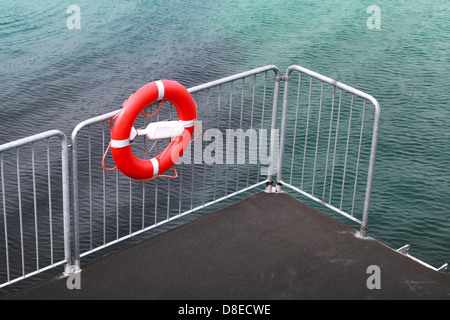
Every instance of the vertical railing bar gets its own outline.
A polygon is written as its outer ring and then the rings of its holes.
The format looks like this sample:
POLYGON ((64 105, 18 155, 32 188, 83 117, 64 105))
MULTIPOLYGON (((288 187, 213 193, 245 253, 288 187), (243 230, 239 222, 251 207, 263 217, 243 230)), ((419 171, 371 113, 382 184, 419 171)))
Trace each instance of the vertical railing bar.
POLYGON ((145 203, 146 197, 145 186, 145 182, 141 182, 142 188, 142 206, 141 223, 141 229, 144 229, 145 227, 145 203))
POLYGON ((119 170, 117 170, 115 171, 116 175, 116 239, 120 238, 119 237, 119 177, 119 170))
MULTIPOLYGON (((142 186, 142 205, 141 224, 141 229, 144 229, 145 227, 145 203, 146 194, 145 181, 143 181, 141 182, 142 186)), ((144 145, 144 150, 147 150, 147 138, 148 137, 144 136, 143 147, 144 145)), ((147 125, 147 117, 144 117, 143 122, 144 127, 148 126, 147 125)), ((143 155, 144 159, 147 159, 147 153, 143 151, 143 155)), ((150 112, 150 114, 153 114, 153 112, 150 112)), ((148 157, 150 156, 149 154, 148 157)))
MULTIPOLYGON (((157 150, 156 154, 159 154, 160 150, 159 152, 160 143, 160 140, 157 140, 157 150)), ((159 111, 156 115, 157 119, 156 118, 156 122, 160 121, 160 114, 159 111)), ((165 119, 161 120, 164 121, 164 120, 165 119)), ((150 122, 152 122, 151 119, 150 122)))
MULTIPOLYGON (((106 242, 106 177, 105 170, 102 170, 103 178, 103 226, 103 243, 105 246, 106 242)), ((105 121, 103 121, 102 143, 103 147, 103 152, 105 152, 105 131, 105 121)), ((92 240, 90 245, 92 250, 93 245, 92 240)))
MULTIPOLYGON (((193 144, 191 146, 190 144, 191 152, 191 160, 192 172, 191 183, 192 181, 191 190, 191 209, 193 208, 193 204, 194 188, 194 183, 195 177, 194 179, 195 173, 195 148, 193 144)), ((195 93, 194 96, 194 101, 197 101, 197 93, 195 93)), ((194 135, 196 134, 195 131, 195 126, 194 129, 194 135)))
MULTIPOLYGON (((141 228, 144 229, 145 227, 145 202, 147 194, 145 191, 145 181, 142 181, 142 224, 141 228)), ((144 149, 147 150, 147 136, 144 136, 144 149)), ((144 117, 144 128, 148 127, 147 126, 147 117, 144 117)), ((148 155, 148 158, 147 158, 147 154, 148 153, 144 152, 144 159, 147 159, 150 157, 150 155, 148 155)), ((151 104, 150 106, 150 110, 151 110, 150 114, 153 114, 153 110, 151 104)))
POLYGON ((7 223, 6 202, 5 190, 4 173, 4 162, 3 153, 0 153, 0 165, 1 175, 2 197, 2 202, 3 216, 4 222, 5 244, 6 266, 7 283, 8 281, 9 283, 10 279, 9 252, 8 232, 7 223))
POLYGON ((38 227, 37 206, 37 202, 36 185, 35 164, 35 144, 31 142, 31 151, 32 173, 32 178, 33 198, 34 220, 35 241, 36 259, 36 270, 39 270, 39 248, 38 231, 38 227))
POLYGON ((251 111, 250 128, 253 128, 253 121, 254 113, 255 103, 256 85, 256 75, 254 75, 252 93, 252 98, 251 111))
MULTIPOLYGON (((251 112, 250 129, 253 130, 253 120, 254 114, 255 100, 256 82, 256 75, 254 75, 253 84, 252 101, 251 112)), ((249 145, 249 161, 247 171, 247 178, 246 187, 250 186, 249 185, 250 167, 250 152, 251 148, 249 145)), ((254 141, 249 142, 252 143, 254 143, 254 141)))
POLYGON ((273 184, 273 179, 274 171, 276 171, 276 183, 281 182, 282 180, 283 168, 284 154, 287 117, 287 110, 288 94, 287 96, 289 85, 290 72, 288 69, 284 77, 281 76, 279 70, 275 69, 274 88, 273 97, 271 129, 270 146, 270 163, 267 176, 268 183, 266 186, 266 191, 271 191, 273 184), (285 90, 283 97, 280 129, 277 129, 279 97, 281 80, 285 82, 285 90), (279 150, 276 150, 277 143, 277 132, 281 131, 279 137, 279 150))
POLYGON ((337 87, 333 86, 333 92, 332 99, 331 112, 329 128, 328 142, 327 147, 327 152, 325 166, 324 184, 323 188, 323 192, 322 201, 325 201, 326 187, 326 186, 328 171, 329 154, 331 143, 331 139, 333 123, 334 112, 335 100, 335 92, 336 88, 337 87))
MULTIPOLYGON (((234 82, 231 82, 230 90, 230 94, 229 113, 229 117, 228 130, 226 130, 226 135, 227 137, 226 141, 227 145, 227 150, 229 150, 228 147, 228 137, 227 135, 230 134, 231 126, 232 111, 233 103, 233 98, 234 82)), ((225 167, 226 169, 225 178, 226 176, 225 187, 225 195, 229 194, 228 193, 228 172, 229 164, 227 163, 225 167)), ((233 157, 234 155, 234 150, 232 150, 233 152, 233 157)))
POLYGON ((352 94, 351 104, 350 108, 349 121, 347 136, 346 150, 345 154, 344 163, 343 177, 341 194, 340 209, 342 211, 344 192, 345 184, 348 155, 349 145, 350 135, 351 129, 352 115, 354 100, 354 94, 352 94))
POLYGON ((301 73, 299 73, 299 81, 297 89, 297 95, 296 110, 294 126, 293 146, 291 161, 290 180, 290 184, 292 184, 293 176, 294 164, 294 160, 296 144, 296 139, 298 123, 299 104, 300 100, 301 88, 301 73))
MULTIPOLYGON (((72 269, 72 264, 78 268, 80 265, 80 243, 79 220, 79 213, 78 170, 78 135, 79 131, 78 131, 80 124, 73 131, 71 136, 72 146, 72 176, 68 174, 67 178, 69 182, 72 177, 73 214, 70 214, 70 205, 67 211, 68 220, 64 219, 67 223, 67 229, 64 227, 65 239, 67 235, 69 241, 71 236, 70 231, 72 227, 73 233, 73 242, 69 242, 74 247, 67 246, 69 254, 65 254, 66 258, 66 268, 72 269), (71 258, 73 252, 73 261, 67 258, 71 258), (70 230, 69 231, 66 236, 66 230, 70 230)), ((67 138, 66 137, 67 151, 67 157, 69 159, 67 138)), ((66 188, 70 189, 70 181, 69 186, 66 188)), ((70 194, 70 190, 66 191, 70 194)), ((69 166, 67 162, 67 168, 69 166)), ((66 170, 69 171, 69 168, 66 170)))
MULTIPOLYGON (((202 205, 206 204, 205 203, 206 191, 206 170, 207 166, 205 161, 203 161, 203 167, 204 171, 203 180, 203 192, 202 205)), ((210 94, 210 90, 208 87, 207 92, 206 111, 206 124, 209 125, 209 104, 210 94)), ((203 139, 201 139, 202 149, 203 151, 203 139)), ((204 131, 203 127, 202 130, 204 131)))
POLYGON ((313 171, 312 190, 311 195, 314 196, 315 177, 316 173, 317 159, 319 140, 320 130, 321 119, 321 115, 323 99, 324 82, 322 80, 321 82, 321 92, 319 108, 318 122, 317 126, 319 127, 317 128, 316 143, 315 155, 313 171))
POLYGON ((168 220, 170 217, 170 203, 171 187, 171 180, 173 179, 168 179, 168 183, 167 200, 167 204, 166 219, 168 220))
MULTIPOLYGON (((220 125, 220 113, 221 99, 222 89, 222 85, 219 85, 219 97, 218 101, 217 118, 217 128, 219 131, 220 125)), ((215 175, 214 183, 214 187, 213 200, 216 200, 216 196, 217 180, 217 162, 214 167, 215 175)), ((231 91, 232 93, 233 83, 233 82, 231 82, 231 91)), ((227 184, 227 179, 226 182, 227 184)))
POLYGON ((194 191, 195 171, 195 167, 193 155, 191 152, 191 167, 192 173, 191 171, 192 176, 191 179, 191 209, 193 208, 194 196, 194 191))
MULTIPOLYGON (((145 198, 146 194, 145 189, 145 182, 143 181, 141 182, 142 188, 142 203, 141 222, 141 230, 145 228, 145 198)), ((146 149, 147 151, 147 138, 148 137, 144 136, 143 147, 145 151, 146 149)), ((144 117, 143 122, 143 126, 146 127, 147 125, 147 119, 148 118, 144 117)), ((147 159, 147 153, 144 151, 143 154, 143 159, 147 159)), ((148 113, 151 114, 153 114, 153 112, 148 113)))
POLYGON ((312 89, 312 81, 313 79, 310 75, 310 84, 308 101, 307 120, 306 127, 304 148, 303 159, 302 169, 301 180, 301 185, 300 189, 303 190, 304 174, 305 169, 306 157, 307 145, 309 128, 310 112, 311 101, 312 89))
POLYGON ((158 207, 158 179, 155 179, 155 199, 154 212, 155 210, 154 224, 157 224, 158 207))
MULTIPOLYGON (((182 162, 180 172, 179 178, 180 176, 179 191, 179 208, 178 215, 181 215, 181 206, 182 200, 181 202, 182 194, 182 184, 183 172, 184 166, 182 162)), ((191 192, 192 194, 192 191, 191 192)))
MULTIPOLYGON (((157 179, 155 179, 155 221, 154 223, 156 224, 158 220, 158 206, 157 208, 158 202, 158 190, 159 180, 157 179)), ((156 148, 157 146, 157 150, 156 154, 159 154, 159 139, 157 142, 156 148)), ((156 121, 159 121, 160 114, 159 111, 156 115, 156 121)))
MULTIPOLYGON (((244 104, 245 86, 245 79, 247 78, 243 78, 242 81, 241 103, 240 122, 240 127, 238 128, 242 129, 243 119, 243 108, 244 104)), ((239 178, 240 166, 238 162, 238 158, 239 158, 238 154, 236 154, 237 158, 236 159, 236 193, 239 189, 239 178)), ((241 151, 237 149, 240 146, 236 145, 236 148, 237 152, 241 151)), ((245 145, 245 136, 244 138, 244 147, 245 145)), ((244 148, 244 156, 245 154, 245 146, 244 148)))
POLYGON ((129 234, 132 234, 132 205, 133 201, 132 190, 132 180, 130 177, 129 182, 129 193, 130 197, 129 210, 129 234))
MULTIPOLYGON (((151 155, 146 153, 147 147, 147 137, 148 136, 144 135, 143 144, 143 159, 148 159, 151 155)), ((153 114, 153 104, 150 104, 150 106, 148 106, 143 110, 147 111, 148 108, 150 108, 150 112, 147 114, 153 114)), ((143 127, 146 128, 147 126, 147 117, 144 117, 143 120, 143 127)))
POLYGON ((360 137, 359 143, 357 160, 355 172, 355 180, 353 196, 352 208, 351 212, 351 216, 353 216, 354 212, 355 201, 357 184, 358 179, 359 167, 360 159, 362 144, 362 140, 364 127, 364 123, 366 106, 366 100, 364 100, 364 102, 362 116, 361 128, 360 137))
MULTIPOLYGON (((171 187, 171 180, 173 179, 168 179, 167 182, 168 187, 167 192, 167 202, 166 219, 167 221, 170 217, 170 205, 171 187)), ((170 106, 169 119, 170 121, 172 118, 172 105, 170 102, 170 106)))
POLYGON ((47 138, 47 153, 46 151, 47 157, 47 177, 48 189, 49 211, 49 230, 51 258, 51 265, 55 264, 54 263, 54 256, 53 251, 54 253, 53 244, 53 218, 52 207, 51 176, 50 154, 49 138, 47 138))
POLYGON ((90 243, 94 242, 93 241, 93 230, 92 232, 93 224, 93 207, 92 202, 93 204, 92 193, 92 176, 91 145, 91 127, 89 124, 88 129, 88 160, 89 186, 89 221, 90 221, 89 225, 90 239, 90 243))
POLYGON ((243 121, 243 108, 244 104, 245 88, 245 83, 246 78, 243 78, 242 81, 241 98, 241 102, 240 119, 240 129, 242 129, 243 121))
MULTIPOLYGON (((167 206, 166 219, 168 220, 170 217, 170 204, 171 186, 171 180, 173 179, 168 179, 168 183, 167 198, 167 206)), ((170 111, 170 120, 172 119, 172 115, 170 111)), ((173 105, 171 104, 170 104, 171 106, 173 105)), ((171 108, 170 110, 172 110, 171 108)))
POLYGON ((145 186, 145 182, 141 182, 142 188, 142 205, 141 222, 141 229, 144 229, 145 227, 145 203, 146 197, 145 186))
POLYGON ((331 204, 332 193, 334 177, 334 172, 336 160, 337 147, 340 119, 341 106, 342 96, 342 89, 340 89, 339 99, 338 108, 338 113, 336 123, 336 129, 335 140, 333 156, 332 170, 331 171, 330 185, 329 204, 331 204))
POLYGON ((20 148, 19 147, 16 150, 17 168, 17 172, 18 194, 19 218, 20 238, 21 248, 22 270, 22 274, 24 277, 25 273, 24 254, 23 234, 23 230, 22 209, 22 204, 20 176, 20 151, 19 153, 20 148))
POLYGON ((71 224, 70 201, 70 184, 69 161, 69 146, 67 137, 65 136, 63 132, 59 131, 58 134, 60 138, 61 146, 61 159, 62 191, 63 213, 64 246, 64 252, 66 264, 65 269, 65 273, 69 272, 79 272, 79 222, 78 215, 73 217, 73 225, 72 225, 74 237, 74 241, 72 246, 71 233, 71 224), (72 249, 74 254, 72 256, 72 249))
POLYGON ((368 219, 370 207, 370 202, 373 180, 375 161, 377 149, 379 131, 381 111, 378 103, 375 99, 370 97, 372 99, 368 99, 372 102, 375 109, 375 113, 373 123, 372 139, 370 151, 369 167, 368 168, 366 187, 364 202, 363 214, 360 232, 360 236, 364 238, 366 236, 368 228, 368 219))
MULTIPOLYGON (((160 154, 159 153, 160 140, 157 140, 156 147, 156 154, 160 154)), ((156 121, 158 122, 160 119, 160 115, 159 111, 156 115, 156 119, 157 117, 156 121)))
MULTIPOLYGON (((264 129, 264 125, 265 105, 266 101, 267 81, 267 75, 268 71, 267 70, 264 74, 264 82, 263 97, 262 106, 261 121, 261 125, 260 138, 259 145, 262 146, 262 130, 264 129)), ((261 165, 261 161, 258 161, 258 166, 257 183, 259 183, 260 179, 261 165)), ((265 141, 267 147, 267 140, 266 142, 265 141)), ((270 150, 270 145, 269 148, 270 150)))
MULTIPOLYGON (((229 117, 228 130, 226 130, 226 135, 227 151, 228 149, 228 134, 230 133, 231 127, 231 120, 232 112, 233 98, 234 82, 231 82, 230 87, 230 94, 229 113, 229 117)), ((225 195, 227 195, 228 191, 228 169, 229 165, 227 164, 226 163, 225 169, 226 167, 225 180, 225 195)), ((227 158, 226 161, 227 162, 227 158)))

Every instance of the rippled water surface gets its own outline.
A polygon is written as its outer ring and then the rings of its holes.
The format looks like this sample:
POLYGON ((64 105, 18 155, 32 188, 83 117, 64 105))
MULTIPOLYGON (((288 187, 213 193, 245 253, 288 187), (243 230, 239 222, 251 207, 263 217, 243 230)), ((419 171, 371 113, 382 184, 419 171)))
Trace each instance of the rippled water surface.
POLYGON ((197 0, 149 1, 79 1, 81 29, 68 29, 67 24, 69 2, 27 0, 22 1, 0 0, 0 144, 56 127, 69 134, 78 123, 90 117, 118 109, 129 94, 148 82, 162 78, 177 80, 188 87, 267 64, 276 64, 282 71, 292 64, 298 64, 365 91, 377 98, 383 110, 370 218, 370 235, 395 248, 411 243, 413 254, 435 266, 450 262, 450 110, 449 106, 450 50, 450 2, 425 0, 401 1, 377 1, 381 14, 380 30, 367 27, 369 1, 287 1, 230 0, 212 1, 197 0))

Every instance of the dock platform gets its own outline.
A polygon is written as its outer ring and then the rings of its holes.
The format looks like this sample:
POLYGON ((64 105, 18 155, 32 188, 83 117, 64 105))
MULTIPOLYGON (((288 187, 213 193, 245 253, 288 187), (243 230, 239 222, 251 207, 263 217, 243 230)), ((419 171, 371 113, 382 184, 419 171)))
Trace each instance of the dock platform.
POLYGON ((132 246, 83 266, 79 277, 81 288, 69 290, 64 277, 55 278, 2 298, 14 300, 25 299, 112 299, 197 300, 243 300, 346 299, 356 300, 375 299, 450 299, 450 274, 434 271, 371 238, 360 239, 354 229, 306 205, 286 193, 269 193, 261 192, 242 201, 165 232, 132 246), (379 269, 378 282, 379 288, 370 288, 371 277, 370 266, 375 266, 379 269))

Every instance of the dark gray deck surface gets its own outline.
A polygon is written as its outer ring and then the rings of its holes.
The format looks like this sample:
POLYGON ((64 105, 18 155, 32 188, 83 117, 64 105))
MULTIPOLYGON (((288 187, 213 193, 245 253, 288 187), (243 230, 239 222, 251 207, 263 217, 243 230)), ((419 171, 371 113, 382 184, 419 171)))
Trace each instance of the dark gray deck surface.
POLYGON ((361 239, 355 236, 355 230, 307 206, 287 194, 275 194, 259 193, 241 202, 176 228, 83 267, 80 290, 68 290, 65 278, 51 280, 6 297, 12 299, 245 299, 429 299, 450 299, 450 275, 434 271, 398 253, 373 239, 361 239), (366 282, 370 275, 366 271, 370 265, 380 266, 381 289, 368 289, 366 282))

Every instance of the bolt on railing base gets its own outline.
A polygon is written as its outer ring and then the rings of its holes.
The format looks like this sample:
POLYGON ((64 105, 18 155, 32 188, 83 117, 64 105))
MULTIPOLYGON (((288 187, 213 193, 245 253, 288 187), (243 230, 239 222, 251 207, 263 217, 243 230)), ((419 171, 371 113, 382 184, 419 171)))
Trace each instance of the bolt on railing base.
POLYGON ((367 227, 365 228, 361 228, 358 234, 359 238, 363 239, 370 238, 367 235, 368 228, 367 227))
POLYGON ((270 193, 278 193, 282 192, 282 183, 278 182, 277 181, 275 188, 273 185, 273 181, 271 181, 266 183, 266 187, 265 192, 270 193))
POLYGON ((277 192, 281 192, 282 190, 282 184, 279 182, 276 183, 275 191, 277 192))
POLYGON ((77 273, 81 272, 81 268, 80 268, 79 264, 73 264, 75 265, 69 264, 67 264, 66 263, 64 273, 63 271, 64 276, 70 276, 77 273))

